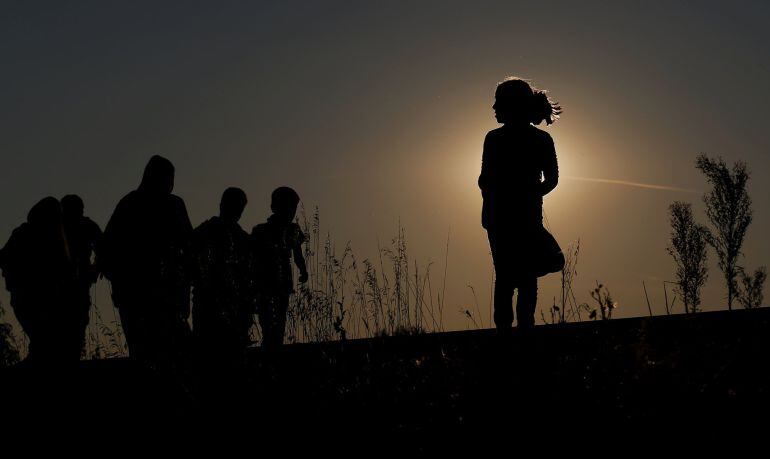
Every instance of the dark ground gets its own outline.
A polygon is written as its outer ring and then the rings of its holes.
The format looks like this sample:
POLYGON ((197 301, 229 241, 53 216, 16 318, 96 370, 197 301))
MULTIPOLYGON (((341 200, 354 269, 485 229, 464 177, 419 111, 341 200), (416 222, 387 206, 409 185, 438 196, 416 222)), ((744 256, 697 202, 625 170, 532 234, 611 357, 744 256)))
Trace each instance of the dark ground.
POLYGON ((223 441, 276 446, 290 452, 395 452, 474 451, 484 447, 515 450, 534 441, 558 442, 568 438, 589 443, 623 436, 641 441, 696 434, 701 440, 730 431, 767 430, 770 399, 770 308, 536 327, 532 334, 502 338, 487 330, 288 346, 272 360, 256 349, 249 353, 245 367, 238 370, 189 370, 173 377, 146 370, 127 359, 82 362, 79 368, 41 373, 20 366, 0 373, 3 420, 8 426, 37 430, 115 431, 124 438, 145 439, 149 436, 191 444, 223 441))

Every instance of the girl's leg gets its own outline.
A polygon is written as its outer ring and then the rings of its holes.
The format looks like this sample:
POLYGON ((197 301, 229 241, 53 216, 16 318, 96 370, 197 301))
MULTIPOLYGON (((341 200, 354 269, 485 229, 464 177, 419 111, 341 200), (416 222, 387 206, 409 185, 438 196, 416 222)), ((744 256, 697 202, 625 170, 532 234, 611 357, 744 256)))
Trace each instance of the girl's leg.
POLYGON ((511 267, 511 252, 507 246, 508 239, 505 238, 504 232, 489 230, 488 235, 495 271, 494 302, 494 318, 495 324, 498 330, 508 330, 512 327, 513 321, 513 312, 512 299, 515 285, 511 267))
POLYGON ((537 277, 532 276, 522 279, 518 282, 518 294, 516 311, 518 320, 518 327, 521 329, 534 327, 535 323, 535 314, 537 299, 537 277))
POLYGON ((513 322, 513 314, 512 299, 514 291, 514 283, 511 275, 504 270, 496 270, 495 276, 494 307, 494 319, 496 327, 501 330, 511 329, 513 322))

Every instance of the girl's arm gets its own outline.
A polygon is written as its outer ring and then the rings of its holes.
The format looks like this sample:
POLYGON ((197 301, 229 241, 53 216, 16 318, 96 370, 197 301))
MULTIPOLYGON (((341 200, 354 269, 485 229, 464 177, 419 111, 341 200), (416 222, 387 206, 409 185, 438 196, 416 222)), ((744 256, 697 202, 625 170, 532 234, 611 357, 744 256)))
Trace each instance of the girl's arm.
POLYGON ((488 197, 490 185, 490 172, 491 168, 490 159, 490 133, 488 133, 484 141, 482 157, 482 163, 481 172, 478 181, 478 185, 481 190, 484 200, 488 197))
POLYGON ((543 165, 543 180, 541 183, 541 187, 540 191, 542 196, 546 195, 556 187, 558 183, 558 167, 555 149, 553 141, 549 135, 547 138, 545 149, 545 159, 543 165))

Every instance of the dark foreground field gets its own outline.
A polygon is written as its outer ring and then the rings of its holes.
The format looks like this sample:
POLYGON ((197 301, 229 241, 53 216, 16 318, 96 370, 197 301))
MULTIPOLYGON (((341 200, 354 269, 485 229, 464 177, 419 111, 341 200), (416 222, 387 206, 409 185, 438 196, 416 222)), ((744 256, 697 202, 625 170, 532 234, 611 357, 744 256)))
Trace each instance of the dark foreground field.
POLYGON ((70 428, 81 431, 113 430, 122 438, 142 439, 143 435, 170 436, 188 444, 212 439, 246 441, 253 445, 274 444, 291 451, 359 451, 368 453, 390 451, 473 450, 484 445, 515 449, 535 438, 585 438, 586 442, 598 442, 620 432, 645 440, 685 432, 720 435, 727 426, 740 429, 767 425, 770 402, 770 308, 539 327, 527 337, 516 333, 504 340, 489 330, 290 346, 272 360, 256 349, 249 354, 246 367, 236 370, 189 369, 174 377, 144 370, 129 360, 84 361, 78 369, 40 374, 23 367, 0 373, 3 421, 43 430, 70 428))

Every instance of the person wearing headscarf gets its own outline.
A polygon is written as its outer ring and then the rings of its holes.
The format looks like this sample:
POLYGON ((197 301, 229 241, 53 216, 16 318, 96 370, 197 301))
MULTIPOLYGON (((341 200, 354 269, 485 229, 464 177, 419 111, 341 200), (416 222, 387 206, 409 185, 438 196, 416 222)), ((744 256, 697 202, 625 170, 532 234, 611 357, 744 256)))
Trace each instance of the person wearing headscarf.
POLYGON ((188 321, 190 310, 189 247, 192 234, 192 226, 183 199, 173 194, 175 169, 168 159, 156 155, 151 158, 146 167, 139 187, 121 199, 109 220, 97 252, 99 265, 103 273, 111 283, 113 301, 118 310, 131 357, 152 363, 172 363, 184 353, 190 333, 188 321))

